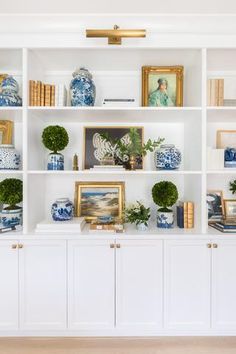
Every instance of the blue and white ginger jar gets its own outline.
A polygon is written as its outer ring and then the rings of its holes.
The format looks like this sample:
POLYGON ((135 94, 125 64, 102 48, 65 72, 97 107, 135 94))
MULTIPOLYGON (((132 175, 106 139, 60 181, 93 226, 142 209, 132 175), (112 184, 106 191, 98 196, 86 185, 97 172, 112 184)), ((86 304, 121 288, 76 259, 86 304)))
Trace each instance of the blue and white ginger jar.
POLYGON ((19 86, 16 80, 11 76, 8 76, 1 82, 0 87, 0 106, 22 106, 22 100, 20 96, 18 95, 19 87, 19 86))
POLYGON ((47 166, 47 170, 64 170, 64 156, 62 154, 58 153, 50 153, 48 156, 47 166))
POLYGON ((160 148, 155 151, 154 157, 155 161, 155 165, 157 169, 170 170, 178 169, 180 167, 181 161, 182 159, 180 150, 179 150, 172 144, 164 144, 166 145, 161 145, 160 148))
POLYGON ((231 148, 227 147, 225 150, 224 155, 224 163, 225 167, 236 168, 236 150, 235 148, 231 148))
POLYGON ((14 147, 13 145, 3 144, 1 145, 0 146, 0 170, 18 170, 20 166, 20 155, 14 147))
POLYGON ((173 228, 174 224, 174 216, 173 211, 167 212, 163 212, 158 210, 157 213, 157 227, 160 228, 167 228, 165 229, 173 228))
POLYGON ((93 82, 91 73, 86 69, 84 68, 80 68, 73 73, 73 78, 70 84, 71 106, 94 106, 95 102, 96 92, 96 88, 94 82, 93 82))
POLYGON ((67 221, 72 219, 74 214, 74 210, 73 203, 67 198, 59 198, 52 204, 51 213, 52 217, 54 221, 67 221))
POLYGON ((9 227, 18 225, 22 225, 22 210, 24 210, 20 207, 19 207, 16 209, 9 210, 5 208, 1 212, 1 222, 4 227, 9 227))

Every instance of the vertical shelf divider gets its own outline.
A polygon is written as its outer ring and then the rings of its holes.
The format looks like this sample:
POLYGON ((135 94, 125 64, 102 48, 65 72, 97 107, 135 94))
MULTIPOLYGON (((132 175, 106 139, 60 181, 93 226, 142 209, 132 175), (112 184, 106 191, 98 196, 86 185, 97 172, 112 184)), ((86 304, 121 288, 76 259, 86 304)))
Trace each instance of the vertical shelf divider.
POLYGON ((201 197, 202 203, 201 210, 202 228, 202 232, 204 235, 207 231, 207 219, 206 214, 207 216, 206 201, 207 178, 207 161, 206 157, 207 151, 207 49, 203 47, 202 52, 202 188, 201 193, 202 193, 201 197))
POLYGON ((28 171, 28 116, 28 52, 27 48, 23 48, 23 67, 22 84, 23 88, 22 92, 23 102, 23 187, 24 185, 23 192, 23 233, 26 234, 28 230, 28 171))

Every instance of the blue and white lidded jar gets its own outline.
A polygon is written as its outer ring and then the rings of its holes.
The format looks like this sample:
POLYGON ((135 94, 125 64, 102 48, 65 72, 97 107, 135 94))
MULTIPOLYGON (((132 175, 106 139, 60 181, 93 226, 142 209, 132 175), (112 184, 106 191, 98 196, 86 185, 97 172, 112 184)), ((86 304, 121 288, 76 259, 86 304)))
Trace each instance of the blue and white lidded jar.
POLYGON ((9 227, 18 225, 22 225, 22 214, 23 208, 19 207, 16 209, 9 210, 6 208, 1 211, 1 222, 4 227, 9 227))
POLYGON ((70 198, 59 198, 52 204, 51 213, 52 217, 54 221, 67 221, 72 219, 74 215, 74 210, 73 203, 68 199, 70 198))
POLYGON ((18 170, 20 166, 20 155, 14 147, 13 145, 7 144, 4 144, 0 145, 0 169, 3 170, 18 170))
POLYGON ((73 73, 73 78, 70 84, 71 106, 94 106, 95 102, 96 92, 96 88, 94 83, 92 79, 92 75, 88 70, 84 68, 80 68, 73 73))
POLYGON ((165 212, 159 211, 158 209, 157 214, 157 227, 160 228, 167 228, 165 229, 173 228, 174 224, 174 216, 173 211, 165 212))
POLYGON ((51 153, 48 155, 47 170, 64 170, 64 156, 62 154, 58 153, 51 153))
POLYGON ((235 168, 236 166, 236 149, 234 148, 227 147, 225 150, 224 155, 224 167, 235 168))
POLYGON ((170 170, 177 169, 180 167, 181 161, 182 159, 180 150, 175 147, 175 145, 171 144, 165 144, 160 146, 160 148, 155 151, 154 157, 155 161, 155 165, 157 169, 170 170))
POLYGON ((18 93, 19 91, 19 86, 16 80, 11 76, 6 76, 2 81, 0 84, 0 106, 22 106, 22 100, 18 93))

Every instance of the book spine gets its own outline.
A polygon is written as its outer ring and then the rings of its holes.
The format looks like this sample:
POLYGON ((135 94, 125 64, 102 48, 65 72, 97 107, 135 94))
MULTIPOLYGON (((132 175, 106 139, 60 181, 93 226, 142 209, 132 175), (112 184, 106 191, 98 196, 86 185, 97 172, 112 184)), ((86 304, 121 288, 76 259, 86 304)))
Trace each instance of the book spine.
POLYGON ((33 93, 33 106, 37 106, 37 82, 34 82, 33 93))
POLYGON ((45 102, 44 103, 45 97, 45 86, 42 82, 41 87, 40 102, 40 106, 44 106, 45 102))
POLYGON ((29 80, 29 106, 33 106, 33 94, 34 86, 34 82, 33 80, 29 80))
POLYGON ((209 80, 211 81, 211 93, 210 98, 211 106, 215 106, 217 105, 216 96, 216 80, 214 79, 209 80))
POLYGON ((219 106, 219 80, 217 79, 213 80, 215 81, 215 93, 214 106, 219 106))
POLYGON ((184 228, 184 216, 183 207, 181 206, 177 206, 177 226, 180 228, 184 228))
POLYGON ((219 106, 223 106, 224 104, 224 79, 219 79, 219 97, 218 104, 219 106))
POLYGON ((51 102, 51 85, 45 84, 45 106, 50 106, 51 102))
POLYGON ((59 90, 59 85, 55 85, 55 106, 58 106, 59 90))
POLYGON ((194 226, 194 203, 192 202, 187 202, 187 228, 193 228, 194 226))
POLYGON ((37 104, 35 105, 40 106, 41 96, 41 83, 42 85, 41 81, 37 81, 37 104))
POLYGON ((187 202, 183 202, 183 216, 184 224, 184 228, 188 228, 188 215, 187 202))
POLYGON ((51 95, 50 99, 51 99, 50 105, 53 106, 55 106, 55 85, 51 85, 51 95))

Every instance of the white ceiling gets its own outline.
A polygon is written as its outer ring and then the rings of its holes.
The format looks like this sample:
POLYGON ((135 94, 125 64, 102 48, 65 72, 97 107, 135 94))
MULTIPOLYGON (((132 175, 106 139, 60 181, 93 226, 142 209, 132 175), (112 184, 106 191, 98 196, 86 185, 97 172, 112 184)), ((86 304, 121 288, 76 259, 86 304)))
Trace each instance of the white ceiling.
POLYGON ((0 0, 0 7, 1 13, 160 13, 231 13, 229 14, 236 13, 236 0, 127 0, 57 0, 13 0, 9 1, 5 0, 0 0))

